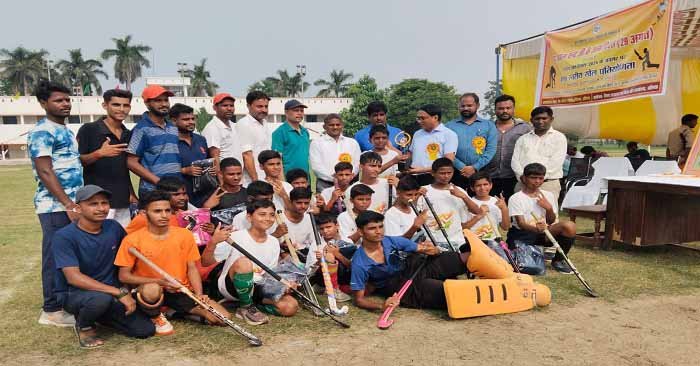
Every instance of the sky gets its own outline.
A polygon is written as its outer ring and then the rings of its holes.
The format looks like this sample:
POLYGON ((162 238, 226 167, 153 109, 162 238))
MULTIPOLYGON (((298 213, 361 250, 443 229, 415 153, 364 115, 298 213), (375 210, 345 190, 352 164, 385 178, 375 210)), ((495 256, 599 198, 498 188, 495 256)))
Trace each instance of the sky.
MULTIPOLYGON (((460 92, 474 91, 482 95, 496 76, 494 48, 498 45, 558 28, 634 4, 635 0, 497 0, 485 1, 463 0, 402 1, 360 0, 339 2, 330 0, 264 1, 101 1, 72 0, 60 2, 13 1, 5 9, 0 47, 11 49, 20 45, 32 49, 46 48, 53 60, 67 58, 67 49, 81 48, 85 58, 98 58, 102 50, 115 46, 111 39, 131 34, 134 42, 153 47, 148 57, 152 62, 151 68, 144 70, 143 76, 177 76, 178 62, 195 64, 205 57, 213 80, 219 84, 220 90, 239 96, 245 94, 249 85, 282 69, 294 73, 298 64, 307 66, 306 81, 311 83, 320 78, 327 78, 331 70, 340 69, 354 74, 354 80, 365 74, 375 77, 380 87, 387 87, 406 78, 424 78, 452 85, 460 92)), ((102 81, 103 89, 114 88, 118 83, 113 76, 113 60, 103 63, 110 78, 102 81)), ((143 86, 142 78, 131 89, 139 93, 143 86)), ((313 96, 318 89, 312 86, 304 96, 313 96)))

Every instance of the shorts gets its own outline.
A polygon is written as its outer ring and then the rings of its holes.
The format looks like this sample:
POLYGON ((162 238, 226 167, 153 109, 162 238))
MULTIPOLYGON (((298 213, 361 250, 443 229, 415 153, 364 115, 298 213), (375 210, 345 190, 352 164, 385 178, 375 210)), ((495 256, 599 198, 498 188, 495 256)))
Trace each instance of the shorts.
MULTIPOLYGON (((210 298, 218 301, 227 297, 222 294, 218 286, 218 279, 222 273, 225 261, 222 261, 213 268, 209 275, 209 284, 205 290, 210 298)), ((232 279, 226 274, 225 281, 226 291, 235 298, 238 298, 238 294, 236 290, 232 279)), ((257 304, 262 303, 263 298, 262 293, 262 289, 260 285, 254 284, 253 294, 252 298, 253 302, 257 304)))

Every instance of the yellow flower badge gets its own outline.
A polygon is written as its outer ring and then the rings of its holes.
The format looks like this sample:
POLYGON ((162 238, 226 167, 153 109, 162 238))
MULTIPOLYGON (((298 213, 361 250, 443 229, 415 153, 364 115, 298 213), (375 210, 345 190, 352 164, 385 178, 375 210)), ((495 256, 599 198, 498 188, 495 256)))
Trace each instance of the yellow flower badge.
POLYGON ((428 154, 430 160, 436 160, 438 157, 440 150, 440 145, 436 143, 431 143, 426 146, 426 151, 428 154))
POLYGON ((338 158, 339 162, 343 162, 350 163, 352 162, 352 156, 348 153, 341 153, 338 158))
POLYGON ((476 154, 480 155, 484 153, 484 149, 486 146, 486 139, 482 136, 477 136, 472 139, 472 146, 474 147, 476 154))

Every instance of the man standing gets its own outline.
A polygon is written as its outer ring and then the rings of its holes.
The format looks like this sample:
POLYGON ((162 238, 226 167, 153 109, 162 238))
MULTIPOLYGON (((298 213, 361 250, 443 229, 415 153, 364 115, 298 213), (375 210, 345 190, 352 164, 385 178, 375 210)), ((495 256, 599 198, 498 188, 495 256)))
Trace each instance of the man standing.
POLYGON ((523 174, 524 167, 531 163, 539 163, 546 167, 545 181, 540 188, 554 194, 554 202, 558 202, 558 198, 561 190, 559 179, 563 177, 563 165, 567 151, 567 140, 564 134, 551 128, 554 119, 552 109, 547 106, 540 106, 533 109, 531 113, 531 122, 534 130, 520 137, 516 142, 511 162, 511 166, 519 181, 516 186, 515 191, 521 191, 522 185, 520 178, 523 174))
POLYGON ((247 94, 246 98, 248 114, 236 124, 236 128, 241 144, 242 157, 244 166, 244 186, 253 181, 258 180, 263 180, 266 176, 257 163, 258 154, 262 151, 271 149, 271 134, 267 128, 265 120, 268 115, 268 107, 270 99, 266 94, 260 91, 253 91, 247 94))
POLYGON ((96 323, 114 328, 130 337, 143 338, 151 336, 155 333, 155 327, 146 315, 136 309, 136 303, 127 288, 121 286, 118 280, 116 268, 113 264, 119 245, 126 234, 123 228, 115 221, 106 219, 110 208, 109 200, 112 193, 94 185, 87 185, 78 190, 76 197, 80 218, 57 232, 53 240, 53 250, 58 271, 57 292, 59 300, 64 304, 65 309, 76 316, 76 330, 81 348, 95 348, 104 344, 103 340, 97 337, 96 323))
POLYGON ((385 103, 380 101, 373 101, 368 104, 366 109, 370 125, 358 131, 355 135, 355 139, 358 143, 362 152, 368 151, 373 149, 373 145, 370 141, 369 133, 371 128, 376 125, 382 125, 386 126, 389 133, 389 140, 394 148, 398 149, 399 147, 395 140, 396 135, 400 133, 402 130, 388 124, 386 120, 387 112, 387 107, 385 103))
POLYGON ((209 156, 215 159, 219 162, 226 158, 233 158, 242 162, 240 141, 233 122, 235 114, 235 98, 227 93, 220 93, 214 96, 213 101, 215 114, 209 122, 201 132, 208 144, 209 156))
MULTIPOLYGON (((194 206, 199 207, 215 187, 215 183, 210 186, 208 190, 194 190, 194 179, 203 175, 203 169, 199 166, 191 165, 194 161, 208 159, 208 149, 206 139, 200 135, 195 133, 196 121, 193 108, 180 103, 176 103, 170 108, 169 117, 178 129, 178 146, 181 162, 181 172, 183 176, 187 192, 191 202, 194 206)), ((212 168, 209 172, 210 175, 215 175, 216 171, 212 168)))
POLYGON ((178 148, 178 135, 177 128, 165 118, 169 115, 170 104, 169 99, 173 93, 158 85, 152 85, 145 88, 142 93, 142 97, 148 110, 142 116, 133 130, 127 151, 127 165, 130 170, 141 178, 139 186, 139 196, 148 191, 153 190, 158 181, 165 176, 181 176, 181 161, 178 148))
POLYGON ((308 173, 309 171, 309 153, 310 137, 307 129, 300 125, 304 117, 304 109, 308 107, 295 99, 291 99, 284 104, 286 121, 272 133, 272 150, 276 150, 282 154, 284 173, 286 174, 289 170, 296 169, 302 169, 308 173))
POLYGON ((667 151, 666 153, 667 157, 678 161, 680 166, 684 165, 687 159, 693 144, 693 133, 692 129, 695 128, 698 122, 698 116, 694 114, 687 114, 682 117, 681 122, 682 122, 681 126, 675 129, 669 133, 667 143, 667 151))
POLYGON ((515 98, 509 95, 504 94, 496 98, 495 103, 495 111, 497 119, 495 124, 498 135, 498 141, 496 150, 492 160, 485 169, 489 173, 492 180, 492 188, 490 192, 491 196, 498 197, 502 194, 507 202, 508 198, 513 194, 517 180, 511 167, 511 163, 516 141, 523 135, 531 131, 532 129, 531 125, 523 121, 514 118, 515 98))
POLYGON ((28 148, 31 158, 34 177, 38 184, 34 197, 34 203, 42 230, 42 267, 43 309, 39 319, 40 324, 66 327, 75 325, 75 319, 63 311, 54 291, 54 283, 56 270, 52 248, 52 240, 56 231, 78 218, 77 205, 74 201, 77 190, 83 185, 83 174, 77 142, 72 132, 65 124, 65 118, 69 116, 71 109, 70 92, 68 88, 56 83, 41 81, 36 89, 35 95, 46 114, 28 134, 28 148))
POLYGON ((102 105, 107 116, 99 120, 82 125, 78 131, 77 138, 80 156, 84 169, 84 180, 86 185, 92 184, 104 188, 112 193, 110 197, 110 212, 108 218, 114 219, 124 227, 128 225, 131 219, 130 204, 138 202, 133 189, 127 164, 127 147, 130 140, 131 132, 124 126, 123 121, 128 117, 131 107, 132 93, 127 90, 114 89, 106 91, 103 95, 104 101, 102 105))
POLYGON ((468 178, 488 164, 495 154, 498 135, 494 124, 489 120, 481 118, 477 115, 479 107, 479 97, 474 93, 465 93, 460 97, 459 108, 461 118, 456 119, 447 123, 446 127, 450 129, 456 133, 458 137, 458 146, 454 160, 454 166, 457 171, 453 178, 453 182, 459 186, 466 189, 469 185, 468 178))
POLYGON ((353 174, 356 175, 359 169, 360 149, 358 143, 353 139, 342 135, 344 124, 339 114, 331 113, 324 118, 324 126, 325 133, 310 143, 310 156, 309 154, 311 168, 317 177, 316 192, 319 193, 325 189, 335 185, 334 178, 335 166, 340 162, 345 162, 351 164, 353 168, 353 174))
POLYGON ((433 179, 431 174, 433 162, 439 158, 444 157, 454 161, 456 152, 458 147, 458 138, 456 133, 441 123, 441 118, 442 112, 439 106, 432 104, 428 104, 421 107, 417 113, 417 121, 421 129, 415 132, 410 149, 411 157, 411 166, 407 172, 415 176, 421 186, 427 185, 432 183, 433 179))

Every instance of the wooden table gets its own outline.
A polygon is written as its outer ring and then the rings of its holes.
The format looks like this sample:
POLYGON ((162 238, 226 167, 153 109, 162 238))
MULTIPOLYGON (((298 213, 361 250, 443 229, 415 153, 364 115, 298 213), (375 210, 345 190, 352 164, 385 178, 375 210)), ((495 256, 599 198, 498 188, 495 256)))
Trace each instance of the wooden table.
POLYGON ((609 249, 614 241, 637 246, 647 246, 686 243, 700 240, 700 179, 694 178, 652 177, 623 177, 608 179, 608 193, 606 225, 604 248, 609 249))
POLYGON ((590 205, 588 206, 579 206, 567 208, 564 209, 568 214, 571 221, 576 223, 576 218, 579 217, 589 218, 594 220, 594 233, 576 233, 576 239, 592 243, 594 247, 600 247, 602 237, 601 234, 601 223, 606 217, 606 205, 590 205))

